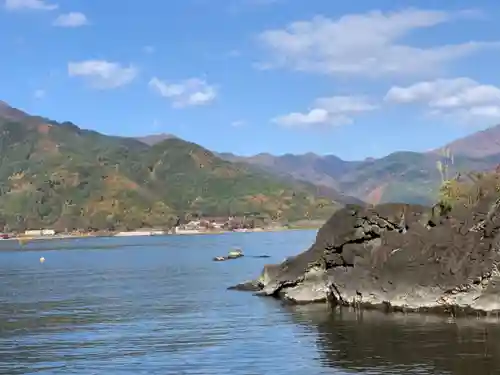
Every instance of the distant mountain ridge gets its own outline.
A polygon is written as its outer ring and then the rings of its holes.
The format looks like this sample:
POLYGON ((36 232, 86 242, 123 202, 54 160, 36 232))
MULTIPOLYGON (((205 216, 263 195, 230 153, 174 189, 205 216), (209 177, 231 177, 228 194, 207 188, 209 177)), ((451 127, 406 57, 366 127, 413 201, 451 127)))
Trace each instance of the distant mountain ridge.
POLYGON ((18 109, 14 108, 10 106, 6 103, 0 100, 0 116, 4 119, 19 121, 29 117, 26 113, 18 109))
POLYGON ((178 138, 176 136, 171 134, 165 133, 161 133, 159 134, 155 134, 134 138, 150 146, 153 146, 166 140, 174 138, 178 138))
POLYGON ((361 162, 353 162, 345 161, 333 155, 320 156, 313 153, 309 153, 301 155, 286 154, 281 156, 274 156, 270 154, 260 154, 249 157, 243 157, 228 153, 218 154, 227 160, 236 162, 241 162, 265 169, 281 175, 289 175, 295 179, 308 181, 320 185, 327 186, 336 189, 340 186, 337 180, 338 176, 347 173, 357 167, 361 162))
POLYGON ((318 155, 311 152, 300 155, 288 154, 276 156, 269 153, 262 153, 251 156, 240 156, 230 153, 217 153, 219 157, 229 161, 245 164, 259 171, 263 171, 333 189, 346 196, 352 196, 373 204, 394 201, 425 204, 431 204, 436 200, 442 177, 437 167, 437 162, 442 160, 442 150, 448 148, 454 156, 454 163, 447 172, 451 175, 460 172, 464 173, 474 170, 486 170, 494 168, 500 163, 500 124, 457 140, 432 151, 422 153, 398 151, 381 158, 368 158, 362 161, 346 161, 334 155, 318 155))
POLYGON ((381 158, 368 158, 362 161, 345 161, 334 155, 319 155, 312 153, 298 155, 288 154, 277 156, 265 153, 247 157, 238 156, 230 153, 218 154, 227 160, 240 162, 281 175, 288 175, 296 179, 333 188, 346 195, 353 196, 373 204, 398 201, 410 203, 431 204, 435 201, 443 178, 437 167, 437 163, 443 159, 441 150, 449 149, 453 155, 454 163, 449 168, 448 175, 452 176, 459 172, 463 173, 493 169, 500 163, 500 125, 474 133, 435 150, 423 153, 398 151, 381 158))
MULTIPOLYGON (((450 149, 453 154, 467 156, 475 158, 482 158, 498 154, 500 153, 500 124, 474 133, 470 135, 456 140, 442 147, 450 149)), ((443 148, 438 148, 437 150, 433 150, 432 152, 438 152, 443 148)))
MULTIPOLYGON (((0 219, 12 225, 40 226, 49 223, 61 225, 65 223, 101 227, 115 223, 122 227, 136 228, 142 225, 165 224, 165 218, 188 212, 222 213, 258 211, 270 216, 292 218, 326 216, 333 209, 347 203, 367 203, 399 202, 431 204, 436 200, 443 177, 436 164, 443 159, 440 149, 424 153, 399 151, 378 159, 368 158, 362 161, 346 161, 334 155, 319 155, 312 153, 300 155, 287 154, 279 156, 263 153, 248 157, 239 156, 229 153, 214 153, 195 144, 165 133, 135 138, 104 135, 94 131, 82 129, 70 122, 59 123, 39 116, 32 116, 0 101, 0 129, 3 133, 0 144, 0 219), (27 218, 25 223, 16 223, 20 213, 27 218)), ((500 145, 497 141, 500 125, 460 139, 445 146, 452 150, 454 163, 449 167, 448 175, 495 168, 500 162, 500 145)))
POLYGON ((84 229, 134 229, 146 227, 168 227, 182 218, 205 216, 217 217, 248 216, 264 220, 292 221, 306 218, 325 219, 347 202, 360 200, 345 196, 332 189, 251 168, 246 164, 227 161, 196 144, 166 134, 137 139, 105 135, 95 131, 85 130, 70 122, 59 122, 25 113, 2 102, 0 106, 0 208, 0 227, 17 230, 52 227, 59 230, 84 229))

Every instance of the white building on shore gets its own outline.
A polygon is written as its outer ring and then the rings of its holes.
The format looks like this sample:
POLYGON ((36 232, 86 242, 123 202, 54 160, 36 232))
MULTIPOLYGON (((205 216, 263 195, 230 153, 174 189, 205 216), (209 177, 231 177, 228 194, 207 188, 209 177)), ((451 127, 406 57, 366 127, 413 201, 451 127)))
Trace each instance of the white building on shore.
POLYGON ((34 230, 26 230, 24 234, 27 236, 54 236, 55 234, 55 230, 51 229, 38 229, 34 230))

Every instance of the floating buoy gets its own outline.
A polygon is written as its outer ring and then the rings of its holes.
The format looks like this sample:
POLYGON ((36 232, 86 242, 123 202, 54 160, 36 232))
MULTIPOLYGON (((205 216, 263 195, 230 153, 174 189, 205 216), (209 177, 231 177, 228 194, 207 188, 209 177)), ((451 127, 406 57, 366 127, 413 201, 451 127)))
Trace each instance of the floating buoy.
POLYGON ((228 252, 230 253, 226 256, 218 256, 213 258, 214 261, 223 261, 227 260, 236 259, 244 256, 242 250, 238 249, 228 252))
POLYGON ((235 249, 231 251, 230 251, 228 255, 229 258, 235 258, 242 257, 243 255, 243 253, 241 249, 235 249))
POLYGON ((39 260, 41 264, 42 262, 42 265, 45 261, 45 258, 43 257, 42 256, 39 260))

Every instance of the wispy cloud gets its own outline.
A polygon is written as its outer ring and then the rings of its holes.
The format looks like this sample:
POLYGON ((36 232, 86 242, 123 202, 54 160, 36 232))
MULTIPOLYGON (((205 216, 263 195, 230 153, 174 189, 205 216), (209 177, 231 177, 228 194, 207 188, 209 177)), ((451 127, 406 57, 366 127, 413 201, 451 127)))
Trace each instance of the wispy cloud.
POLYGON ((401 42, 404 37, 415 31, 428 28, 455 20, 477 18, 478 13, 473 11, 449 12, 408 9, 402 11, 386 13, 375 11, 363 14, 351 14, 334 19, 318 16, 308 20, 294 22, 281 29, 267 30, 258 35, 258 42, 270 52, 269 58, 258 65, 262 68, 288 68, 293 70, 329 74, 369 76, 373 77, 416 74, 436 74, 449 62, 486 48, 500 48, 500 42, 468 41, 464 43, 419 47, 401 42))
POLYGON ((58 8, 58 4, 50 3, 44 0, 5 0, 5 8, 9 10, 46 10, 44 11, 54 10, 58 8))
POLYGON ((274 118, 271 122, 287 127, 307 127, 321 125, 337 126, 353 123, 353 116, 360 113, 374 110, 379 108, 370 102, 367 98, 360 96, 334 96, 316 99, 311 109, 306 112, 294 112, 274 118))
POLYGON ((68 75, 71 77, 81 77, 87 80, 92 87, 98 89, 111 89, 120 87, 131 83, 136 77, 138 73, 138 69, 131 65, 125 66, 119 63, 102 60, 85 60, 87 61, 73 62, 68 63, 68 75))
POLYGON ((46 91, 42 89, 38 89, 33 93, 33 97, 36 99, 41 99, 45 98, 46 94, 46 91))
POLYGON ((150 80, 149 85, 153 90, 162 96, 172 101, 173 107, 178 108, 193 106, 199 106, 208 104, 215 100, 217 93, 215 86, 209 84, 204 80, 197 78, 191 78, 175 83, 170 83, 163 81, 156 77, 155 77, 150 80))
POLYGON ((500 119, 500 88, 496 86, 479 83, 469 78, 463 77, 451 79, 441 79, 419 82, 407 87, 394 86, 387 93, 385 97, 385 102, 400 104, 414 104, 423 105, 429 114, 449 117, 470 123, 489 122, 500 119))
POLYGON ((78 12, 71 12, 69 13, 59 15, 54 21, 52 25, 59 27, 65 27, 72 28, 84 26, 90 24, 85 14, 78 12))
POLYGON ((232 122, 231 121, 231 126, 234 127, 242 127, 246 125, 246 121, 244 120, 236 120, 232 122))

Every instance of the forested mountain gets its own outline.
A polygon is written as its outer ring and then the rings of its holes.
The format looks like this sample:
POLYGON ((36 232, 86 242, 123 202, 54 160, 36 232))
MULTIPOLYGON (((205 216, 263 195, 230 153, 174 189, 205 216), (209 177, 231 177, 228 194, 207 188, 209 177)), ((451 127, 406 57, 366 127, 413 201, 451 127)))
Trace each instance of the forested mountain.
POLYGON ((318 188, 312 184, 274 176, 271 172, 257 171, 247 165, 223 160, 201 146, 171 136, 152 146, 140 140, 105 135, 80 128, 69 122, 60 123, 25 113, 2 103, 0 110, 0 224, 12 229, 51 227, 59 229, 91 228, 106 229, 170 226, 179 217, 192 215, 215 216, 244 215, 250 213, 276 220, 291 220, 307 218, 326 218, 348 198, 329 188, 318 188))

